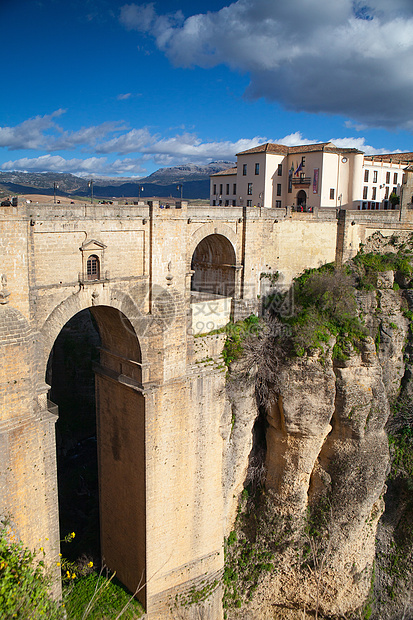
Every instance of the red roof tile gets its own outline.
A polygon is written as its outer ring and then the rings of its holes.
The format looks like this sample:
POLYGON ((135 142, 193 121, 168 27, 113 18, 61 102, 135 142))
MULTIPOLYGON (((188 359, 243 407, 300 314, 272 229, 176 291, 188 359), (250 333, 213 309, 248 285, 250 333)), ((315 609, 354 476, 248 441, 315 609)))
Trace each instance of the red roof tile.
POLYGON ((220 171, 209 176, 212 177, 221 176, 232 175, 236 175, 237 173, 237 168, 235 167, 236 168, 232 168, 220 171))
POLYGON ((280 144, 267 143, 236 154, 239 155, 261 153, 296 154, 320 151, 338 153, 363 153, 357 149, 344 147, 340 148, 335 145, 331 142, 326 143, 319 143, 302 145, 292 146, 288 146, 280 144))

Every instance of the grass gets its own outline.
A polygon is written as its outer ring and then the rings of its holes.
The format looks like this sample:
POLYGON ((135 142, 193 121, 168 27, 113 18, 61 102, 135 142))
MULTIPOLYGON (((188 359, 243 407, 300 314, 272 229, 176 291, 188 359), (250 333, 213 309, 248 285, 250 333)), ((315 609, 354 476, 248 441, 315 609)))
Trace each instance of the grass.
POLYGON ((65 589, 64 595, 65 605, 69 620, 83 620, 86 611, 88 620, 114 620, 119 617, 129 620, 141 618, 144 613, 143 608, 137 600, 132 598, 132 596, 116 578, 108 573, 104 574, 92 573, 74 580, 65 589))

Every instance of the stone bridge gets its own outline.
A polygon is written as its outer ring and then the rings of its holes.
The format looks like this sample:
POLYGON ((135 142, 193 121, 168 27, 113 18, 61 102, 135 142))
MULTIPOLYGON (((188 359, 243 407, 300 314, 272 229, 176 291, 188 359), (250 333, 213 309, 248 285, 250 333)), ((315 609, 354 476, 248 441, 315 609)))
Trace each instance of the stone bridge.
MULTIPOLYGON (((144 586, 138 594, 151 620, 167 618, 176 596, 194 589, 210 590, 203 617, 216 620, 222 617, 220 578, 223 567, 223 539, 231 528, 231 507, 242 488, 242 477, 232 485, 223 485, 225 455, 231 440, 231 411, 225 395, 225 370, 220 360, 224 336, 206 334, 231 319, 239 319, 259 310, 259 299, 273 286, 278 272, 277 286, 283 290, 303 269, 354 255, 363 239, 379 228, 385 235, 411 225, 401 222, 399 211, 377 213, 353 212, 291 213, 288 209, 188 206, 183 202, 170 209, 151 203, 132 206, 26 205, 0 208, 0 516, 10 515, 18 535, 30 548, 44 547, 51 565, 59 552, 59 530, 55 428, 56 410, 48 401, 47 366, 56 338, 71 318, 89 308, 100 334, 100 360, 95 364, 101 548, 106 564, 133 593, 141 582, 144 586)), ((290 312, 292 299, 282 311, 290 312)), ((245 473, 248 453, 240 471, 245 473)), ((185 617, 192 618, 190 607, 185 617)))

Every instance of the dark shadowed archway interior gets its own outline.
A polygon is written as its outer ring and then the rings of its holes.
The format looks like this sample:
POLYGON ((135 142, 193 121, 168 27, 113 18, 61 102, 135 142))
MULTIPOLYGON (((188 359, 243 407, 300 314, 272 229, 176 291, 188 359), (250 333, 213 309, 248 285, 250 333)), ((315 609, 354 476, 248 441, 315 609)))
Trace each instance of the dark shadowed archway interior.
POLYGON ((297 194, 297 206, 303 208, 301 209, 305 209, 306 208, 307 196, 305 191, 304 190, 300 190, 297 194))
MULTIPOLYGON (((62 538, 69 532, 76 531, 76 538, 64 552, 74 560, 84 554, 100 564, 100 556, 104 562, 131 591, 135 591, 138 584, 146 582, 145 545, 146 517, 145 500, 145 410, 142 386, 141 351, 134 329, 126 317, 117 309, 106 306, 97 306, 80 312, 67 322, 56 339, 48 361, 46 380, 51 387, 50 399, 60 407, 56 435, 58 465, 59 515, 62 538)), ((146 593, 144 587, 138 596, 144 606, 146 593)))
POLYGON ((236 258, 234 249, 231 243, 225 236, 218 234, 213 234, 204 238, 197 246, 192 257, 191 268, 194 272, 191 285, 191 290, 204 293, 208 293, 230 297, 234 296, 235 290, 235 272, 236 258))

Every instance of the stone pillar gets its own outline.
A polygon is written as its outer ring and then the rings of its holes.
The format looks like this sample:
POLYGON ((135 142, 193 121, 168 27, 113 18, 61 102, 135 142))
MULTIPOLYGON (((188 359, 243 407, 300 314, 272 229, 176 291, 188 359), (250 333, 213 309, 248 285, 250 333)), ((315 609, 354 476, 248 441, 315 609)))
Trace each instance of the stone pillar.
POLYGON ((54 426, 57 417, 48 411, 46 401, 46 384, 39 382, 36 372, 36 353, 33 334, 24 316, 17 310, 7 304, 8 296, 3 296, 0 305, 0 509, 0 516, 9 518, 15 533, 25 546, 38 551, 38 557, 43 557, 40 548, 44 549, 46 561, 56 578, 55 595, 60 593, 59 571, 56 565, 59 549, 59 530, 55 442, 54 426))

